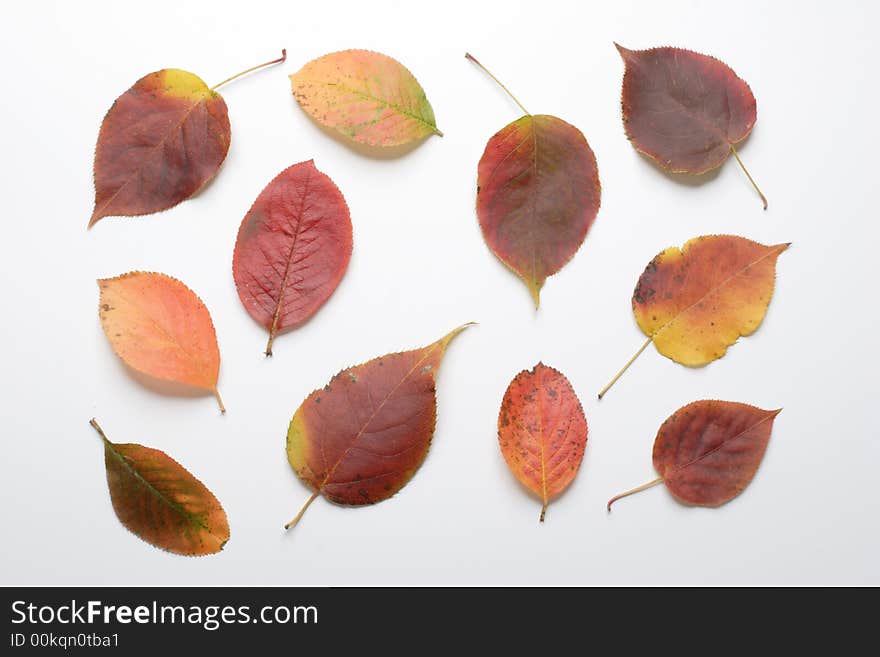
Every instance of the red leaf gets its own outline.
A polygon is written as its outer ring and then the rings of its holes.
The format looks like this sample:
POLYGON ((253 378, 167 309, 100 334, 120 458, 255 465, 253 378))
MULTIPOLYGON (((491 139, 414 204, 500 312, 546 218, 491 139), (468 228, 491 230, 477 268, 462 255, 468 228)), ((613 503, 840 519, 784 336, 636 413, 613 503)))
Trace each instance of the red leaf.
POLYGON ((278 332, 301 325, 316 313, 337 287, 348 266, 352 247, 352 229, 348 207, 341 193, 331 179, 319 171, 311 160, 288 167, 272 180, 260 194, 241 223, 233 257, 233 275, 240 299, 251 316, 270 332, 265 354, 271 355, 274 338, 278 332))

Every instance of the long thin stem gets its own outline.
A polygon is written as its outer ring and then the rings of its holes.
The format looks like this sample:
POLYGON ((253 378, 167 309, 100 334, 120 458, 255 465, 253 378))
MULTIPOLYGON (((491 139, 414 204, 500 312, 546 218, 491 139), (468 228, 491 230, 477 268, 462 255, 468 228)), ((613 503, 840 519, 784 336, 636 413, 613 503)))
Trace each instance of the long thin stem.
POLYGON ((305 512, 309 507, 314 500, 319 496, 319 491, 316 491, 307 501, 296 516, 291 521, 284 525, 284 529, 288 530, 296 525, 300 520, 305 512))
POLYGON ((730 149, 739 164, 750 182, 760 197, 763 203, 763 209, 766 210, 768 206, 768 202, 766 198, 759 188, 739 157, 738 153, 732 144, 730 144, 730 149))
POLYGON ((547 503, 544 503, 542 507, 539 519, 539 522, 543 523, 545 520, 545 516, 547 508, 547 503))
POLYGON ((623 367, 599 393, 597 398, 600 400, 636 359, 647 347, 651 342, 653 338, 649 337, 634 355, 629 360, 623 367))
POLYGON ((624 497, 640 492, 657 484, 663 482, 663 477, 659 477, 652 481, 615 496, 608 501, 607 508, 608 512, 610 512, 612 503, 624 497))
POLYGON ((223 402, 218 389, 216 387, 213 389, 213 393, 219 405, 220 410, 222 414, 226 414, 226 409, 223 402))
POLYGON ((232 76, 211 87, 212 91, 238 78, 256 70, 264 67, 279 63, 283 63, 286 59, 286 49, 282 49, 282 57, 251 67, 232 76))
POLYGON ((95 418, 90 419, 90 425, 96 430, 102 439, 106 443, 110 443, 110 442, 106 435, 100 426, 95 418))
POLYGON ((531 115, 528 111, 499 79, 495 77, 492 73, 475 58, 470 53, 466 53, 464 56, 478 66, 498 84, 522 110, 527 115, 531 115))

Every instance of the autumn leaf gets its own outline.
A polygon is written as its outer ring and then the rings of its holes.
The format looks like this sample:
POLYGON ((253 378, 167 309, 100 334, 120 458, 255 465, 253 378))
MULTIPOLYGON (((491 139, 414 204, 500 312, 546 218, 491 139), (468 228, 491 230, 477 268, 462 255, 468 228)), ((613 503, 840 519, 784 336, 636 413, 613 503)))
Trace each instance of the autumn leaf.
POLYGON ((295 525, 312 502, 320 495, 337 504, 355 506, 377 503, 390 498, 410 480, 426 456, 434 432, 436 413, 436 375, 447 347, 453 338, 471 324, 464 324, 432 344, 420 349, 386 355, 344 370, 335 375, 325 387, 310 394, 297 410, 290 423, 287 436, 287 451, 289 463, 302 481, 314 492, 294 519, 285 525, 286 529, 295 525))
POLYGON ((99 133, 94 162, 95 202, 89 228, 105 216, 132 216, 149 214, 170 208, 196 194, 218 171, 226 156, 232 136, 225 100, 215 91, 218 87, 256 69, 285 61, 287 51, 282 51, 282 57, 246 70, 210 88, 197 75, 178 69, 163 69, 144 76, 114 102, 104 119, 99 133))
POLYGON ((329 177, 318 171, 312 160, 286 168, 264 188, 241 223, 233 257, 233 275, 240 299, 250 315, 270 332, 265 354, 272 355, 272 346, 277 333, 300 325, 312 317, 335 290, 347 268, 352 248, 352 229, 348 207, 340 191, 329 177))
POLYGON ((537 309, 541 290, 546 279, 560 270, 573 256, 583 242, 600 206, 601 190, 595 156, 583 135, 577 128, 554 116, 530 114, 502 84, 471 55, 467 56, 499 84, 526 114, 506 126, 489 140, 478 165, 477 214, 485 242, 496 256, 526 283, 537 309))
POLYGON ((93 418, 90 423, 103 439, 108 487, 115 513, 124 526, 146 542, 173 553, 191 556, 201 556, 219 552, 230 538, 230 531, 226 514, 219 501, 198 479, 164 452, 137 444, 120 444, 111 442, 93 418))
POLYGON ((743 491, 753 478, 763 458, 770 436, 774 420, 781 410, 765 410, 741 403, 712 400, 700 400, 682 407, 667 419, 659 429, 653 448, 653 464, 660 477, 648 483, 614 497, 608 503, 608 511, 616 500, 663 482, 674 496, 682 502, 693 505, 715 507, 728 502, 743 491))
POLYGON ((432 134, 443 135, 437 128, 433 110, 416 78, 399 62, 387 55, 365 50, 346 50, 325 55, 309 62, 290 77, 293 94, 303 110, 319 123, 338 132, 354 141, 368 146, 383 147, 399 146, 413 142, 432 134))
POLYGON ((582 461, 587 440, 587 423, 579 400, 568 379, 558 371, 539 362, 531 371, 523 370, 510 383, 502 401, 498 422, 498 433, 501 450, 509 468, 520 482, 543 500, 540 521, 543 523, 548 503, 565 490, 574 478, 582 461))
POLYGON ((747 83, 741 79, 725 64, 716 58, 679 48, 664 47, 634 51, 615 44, 625 64, 622 94, 623 121, 626 134, 636 149, 656 161, 661 167, 675 173, 703 174, 721 165, 732 152, 767 209, 767 200, 745 168, 734 145, 748 136, 756 121, 756 101, 747 83))
POLYGON ((99 313, 104 331, 114 351, 126 364, 139 372, 160 380, 178 383, 208 391, 214 394, 222 412, 226 412, 217 388, 220 360, 215 330, 209 313, 203 302, 183 283, 165 274, 142 272, 131 272, 114 278, 97 280, 100 290, 100 304, 99 313))
POLYGON ((789 247, 789 243, 766 246, 741 237, 729 235, 700 236, 689 241, 681 248, 671 247, 661 252, 650 262, 638 281, 632 300, 633 311, 639 326, 648 338, 638 351, 599 394, 600 399, 652 341, 661 354, 683 365, 702 366, 723 356, 730 345, 755 331, 763 320, 774 290, 776 261, 779 255, 789 247))

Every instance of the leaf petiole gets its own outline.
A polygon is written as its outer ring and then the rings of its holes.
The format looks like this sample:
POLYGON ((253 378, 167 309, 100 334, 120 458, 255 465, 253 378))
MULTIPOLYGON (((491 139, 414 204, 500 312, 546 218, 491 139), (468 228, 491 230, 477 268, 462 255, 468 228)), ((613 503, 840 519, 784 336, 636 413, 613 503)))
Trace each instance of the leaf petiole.
POLYGON ((320 495, 320 491, 315 491, 312 495, 294 518, 294 519, 284 525, 284 529, 288 530, 296 525, 300 520, 313 501, 320 495))
POLYGON ((471 61, 479 67, 500 86, 521 109, 525 114, 530 116, 530 113, 526 109, 501 81, 497 78, 484 66, 475 58, 470 53, 466 53, 465 57, 471 61))
POLYGON ((760 197, 763 203, 763 209, 766 210, 768 206, 768 202, 766 198, 759 188, 739 157, 738 153, 732 144, 729 144, 732 153, 742 169, 755 190, 760 197))
POLYGON ((218 88, 234 80, 258 69, 279 63, 283 63, 286 59, 286 49, 282 49, 282 57, 251 67, 228 78, 211 87, 211 91, 214 91, 218 88))
POLYGON ((649 336, 646 341, 604 388, 598 393, 598 399, 600 400, 636 359, 647 347, 653 339, 649 336))
POLYGON ((112 444, 100 426, 95 418, 90 419, 90 425, 96 430, 104 442, 108 444, 112 444))
POLYGON ((663 477, 658 477, 658 478, 647 483, 615 496, 608 501, 607 506, 608 513, 610 512, 612 503, 622 498, 645 490, 663 481, 663 477))

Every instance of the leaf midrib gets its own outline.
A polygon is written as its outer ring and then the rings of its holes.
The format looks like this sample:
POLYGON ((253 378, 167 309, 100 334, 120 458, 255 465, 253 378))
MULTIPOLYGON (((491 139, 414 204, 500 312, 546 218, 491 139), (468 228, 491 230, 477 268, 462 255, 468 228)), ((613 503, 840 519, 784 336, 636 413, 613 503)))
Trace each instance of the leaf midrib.
POLYGON ((772 255, 779 255, 774 246, 766 253, 757 259, 744 266, 724 280, 715 287, 709 290, 697 300, 678 313, 650 336, 652 340, 680 318, 709 297, 716 293, 748 269, 753 267, 772 255))
POLYGON ((394 395, 397 391, 409 378, 412 374, 434 351, 437 347, 437 342, 426 349, 424 354, 381 401, 371 414, 369 418, 363 423, 357 433, 326 475, 318 487, 317 491, 323 491, 329 480, 339 466, 345 459, 349 452, 355 447, 357 442, 384 406, 394 395))
POLYGON ((430 128, 433 133, 437 131, 436 124, 432 124, 421 117, 395 104, 362 91, 347 86, 341 83, 321 81, 323 80, 304 79, 303 82, 310 84, 319 85, 327 87, 337 87, 346 92, 375 102, 378 104, 393 110, 399 114, 410 118, 430 128))
POLYGON ((213 533, 204 521, 201 515, 189 512, 177 503, 166 496, 141 475, 131 464, 126 457, 115 449, 115 444, 105 439, 105 446, 110 452, 125 468, 134 478, 138 482, 165 505, 188 521, 191 525, 205 530, 213 534, 213 533))
POLYGON ((720 444, 701 455, 682 465, 674 467, 669 475, 663 475, 663 479, 666 480, 677 473, 682 471, 701 461, 711 455, 719 451, 728 444, 738 439, 746 433, 752 430, 765 422, 774 418, 775 414, 771 412, 767 415, 748 427, 741 431, 733 437, 723 440, 720 444))
MULTIPOLYGON (((147 157, 140 161, 152 158, 160 147, 164 148, 165 144, 172 133, 179 129, 187 120, 194 109, 199 105, 207 101, 208 96, 204 95, 191 105, 187 109, 179 121, 169 128, 161 140, 149 150, 147 157)), ((122 191, 135 179, 137 175, 145 167, 141 166, 133 171, 107 201, 101 205, 101 213, 108 208, 122 191)))

